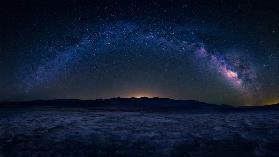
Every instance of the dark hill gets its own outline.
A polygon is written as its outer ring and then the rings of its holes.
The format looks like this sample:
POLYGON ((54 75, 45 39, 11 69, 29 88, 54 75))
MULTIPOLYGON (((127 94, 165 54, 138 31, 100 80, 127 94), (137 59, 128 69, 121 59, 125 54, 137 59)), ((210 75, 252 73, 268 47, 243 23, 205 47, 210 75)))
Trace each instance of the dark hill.
POLYGON ((4 102, 0 104, 0 108, 35 108, 40 107, 63 108, 83 108, 93 110, 121 111, 186 111, 184 110, 190 111, 197 110, 201 111, 218 110, 222 110, 231 111, 236 110, 240 111, 253 110, 260 110, 279 109, 279 104, 266 106, 248 107, 244 106, 236 107, 226 105, 222 105, 210 104, 202 102, 191 100, 177 100, 166 98, 149 98, 143 97, 141 98, 120 98, 102 99, 90 100, 68 99, 41 100, 28 101, 18 102, 4 102))

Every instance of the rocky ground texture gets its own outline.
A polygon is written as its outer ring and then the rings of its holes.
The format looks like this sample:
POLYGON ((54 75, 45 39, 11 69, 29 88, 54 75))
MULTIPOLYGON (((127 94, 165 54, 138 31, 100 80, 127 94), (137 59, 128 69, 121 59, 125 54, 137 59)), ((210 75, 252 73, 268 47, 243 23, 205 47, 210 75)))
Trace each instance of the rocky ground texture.
POLYGON ((147 112, 101 112, 82 110, 27 110, 4 110, 0 111, 0 156, 6 157, 13 156, 24 156, 28 157, 37 156, 83 156, 106 157, 126 156, 133 157, 162 157, 166 156, 191 157, 232 157, 241 156, 248 157, 252 156, 263 157, 279 157, 279 111, 257 111, 235 112, 223 112, 201 113, 185 112, 175 113, 159 112, 155 113, 147 112))

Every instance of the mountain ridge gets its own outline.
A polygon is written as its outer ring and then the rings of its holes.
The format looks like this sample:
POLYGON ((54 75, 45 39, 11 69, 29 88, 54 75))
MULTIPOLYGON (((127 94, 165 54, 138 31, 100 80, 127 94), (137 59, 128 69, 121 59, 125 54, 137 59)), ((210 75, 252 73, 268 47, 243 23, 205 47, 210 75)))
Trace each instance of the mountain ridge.
POLYGON ((4 102, 0 103, 0 108, 20 108, 37 107, 41 107, 64 108, 84 108, 94 110, 98 110, 121 111, 169 111, 198 110, 202 111, 211 110, 224 110, 228 111, 237 110, 254 110, 279 109, 279 104, 268 105, 256 106, 240 106, 220 105, 207 103, 194 100, 178 100, 167 98, 160 98, 156 97, 152 98, 145 97, 137 98, 124 98, 116 97, 118 98, 100 99, 92 100, 70 99, 61 99, 39 100, 24 101, 4 102))

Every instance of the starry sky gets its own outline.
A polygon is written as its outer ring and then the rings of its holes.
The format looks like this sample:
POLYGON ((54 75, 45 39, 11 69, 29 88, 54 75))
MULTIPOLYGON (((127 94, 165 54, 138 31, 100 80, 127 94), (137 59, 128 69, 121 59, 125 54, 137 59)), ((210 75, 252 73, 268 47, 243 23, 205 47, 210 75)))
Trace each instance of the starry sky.
POLYGON ((219 104, 242 105, 257 105, 279 103, 279 9, 274 2, 250 0, 233 1, 217 0, 209 1, 155 0, 151 1, 139 0, 122 1, 94 0, 70 0, 48 1, 17 0, 1 4, 0 37, 0 101, 11 101, 65 98, 92 99, 118 97, 165 97, 177 99, 188 99, 219 104))

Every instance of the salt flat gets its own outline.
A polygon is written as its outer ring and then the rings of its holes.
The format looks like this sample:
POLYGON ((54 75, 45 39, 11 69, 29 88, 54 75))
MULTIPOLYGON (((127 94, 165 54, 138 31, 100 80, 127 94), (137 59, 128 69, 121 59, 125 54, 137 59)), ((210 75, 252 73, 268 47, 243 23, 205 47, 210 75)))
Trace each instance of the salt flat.
POLYGON ((256 111, 234 112, 213 112, 209 113, 187 112, 174 113, 170 112, 97 112, 83 110, 66 110, 62 111, 50 110, 41 110, 27 109, 25 110, 4 110, 0 111, 0 156, 110 156, 139 156, 191 156, 195 157, 208 156, 246 156, 244 157, 255 156, 262 157, 279 156, 279 111, 256 111))

